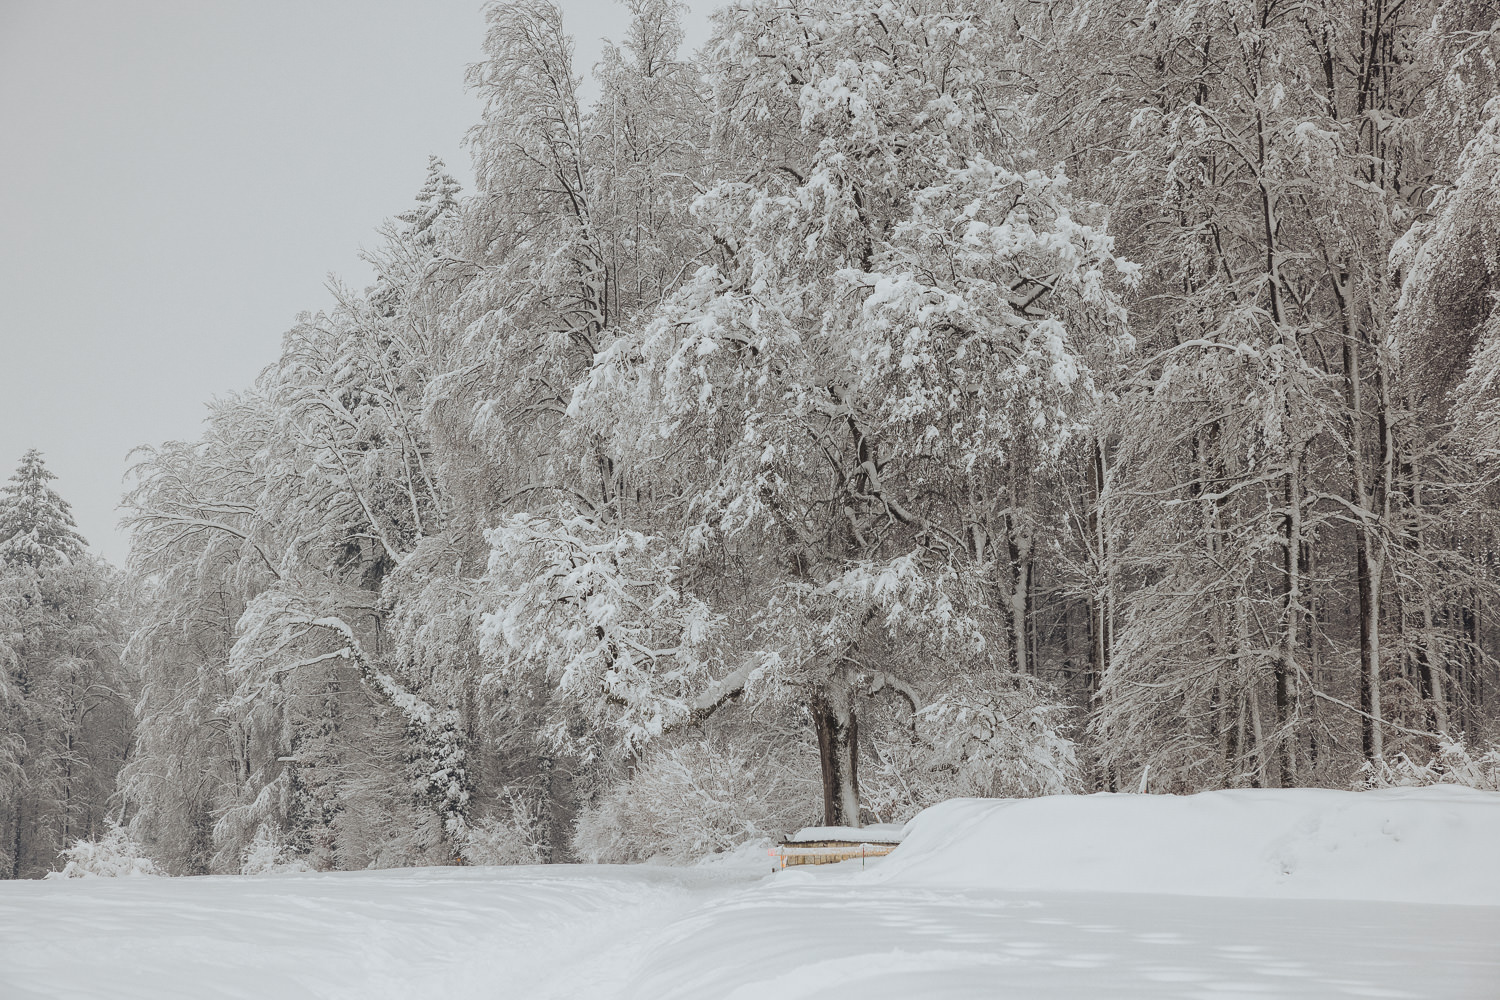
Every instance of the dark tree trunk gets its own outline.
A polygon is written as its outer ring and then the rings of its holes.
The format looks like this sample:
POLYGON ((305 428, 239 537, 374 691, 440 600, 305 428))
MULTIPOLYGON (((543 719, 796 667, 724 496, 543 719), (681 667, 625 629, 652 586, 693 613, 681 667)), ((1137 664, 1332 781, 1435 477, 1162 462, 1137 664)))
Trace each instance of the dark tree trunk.
MULTIPOLYGON (((1109 668, 1111 646, 1109 630, 1110 616, 1107 588, 1104 593, 1096 592, 1090 594, 1087 607, 1089 619, 1090 663, 1087 692, 1091 699, 1097 693, 1109 668)), ((1088 529, 1100 572, 1107 582, 1109 555, 1101 513, 1102 497, 1105 481, 1103 443, 1096 439, 1090 443, 1089 469, 1090 505, 1088 513, 1088 529)))
MULTIPOLYGON (((1302 578, 1309 583, 1306 601, 1307 612, 1305 616, 1309 678, 1313 690, 1321 690, 1320 657, 1318 635, 1320 608, 1317 596, 1310 586, 1315 568, 1315 554, 1312 546, 1304 544, 1302 548, 1302 578)), ((1308 730, 1308 765, 1314 768, 1318 763, 1319 737, 1318 698, 1309 699, 1308 707, 1310 715, 1308 730)))
POLYGON ((1362 750, 1367 760, 1375 760, 1383 755, 1382 734, 1374 721, 1381 717, 1379 646, 1379 596, 1373 578, 1369 548, 1371 543, 1363 528, 1356 530, 1356 566, 1360 637, 1359 693, 1360 697, 1362 750))
POLYGON ((15 820, 13 830, 11 879, 20 879, 22 870, 23 822, 25 812, 23 803, 18 800, 15 806, 15 820))
POLYGON ((1295 729, 1291 726, 1293 709, 1292 687, 1295 683, 1297 665, 1296 658, 1301 633, 1303 544, 1301 511, 1302 507, 1301 452, 1294 448, 1285 485, 1285 517, 1286 539, 1284 557, 1284 617, 1282 654, 1274 670, 1274 693, 1276 710, 1278 779, 1278 787, 1291 787, 1296 784, 1296 748, 1295 729))
POLYGON ((857 720, 848 689, 841 685, 816 689, 812 697, 810 707, 818 739, 822 781, 825 825, 858 827, 860 823, 859 813, 857 720))
POLYGON ((1462 726, 1467 731, 1473 731, 1475 717, 1474 708, 1477 701, 1478 682, 1481 660, 1480 654, 1481 640, 1477 607, 1478 593, 1470 590, 1466 595, 1467 603, 1460 610, 1463 631, 1466 641, 1465 653, 1459 662, 1464 676, 1458 687, 1463 714, 1462 726))

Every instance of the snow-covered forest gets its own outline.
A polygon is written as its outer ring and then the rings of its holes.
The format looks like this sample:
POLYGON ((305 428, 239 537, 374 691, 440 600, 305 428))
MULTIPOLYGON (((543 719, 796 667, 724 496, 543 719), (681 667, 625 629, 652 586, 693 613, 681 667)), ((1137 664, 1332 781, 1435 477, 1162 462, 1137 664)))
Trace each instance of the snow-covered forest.
POLYGON ((956 3, 745 0, 714 15, 708 44, 685 51, 681 10, 667 0, 627 0, 634 23, 597 66, 580 65, 558 10, 545 0, 490 5, 484 59, 467 72, 483 110, 469 135, 476 189, 463 191, 438 160, 380 231, 369 288, 334 287, 335 307, 298 317, 256 382, 211 403, 201 438, 141 448, 123 501, 132 554, 118 571, 89 555, 40 455, 28 453, 0 498, 0 875, 37 878, 79 839, 171 874, 696 857, 805 826, 902 821, 949 797, 1458 782, 1500 787, 1500 9, 1485 0, 962 0, 956 3))

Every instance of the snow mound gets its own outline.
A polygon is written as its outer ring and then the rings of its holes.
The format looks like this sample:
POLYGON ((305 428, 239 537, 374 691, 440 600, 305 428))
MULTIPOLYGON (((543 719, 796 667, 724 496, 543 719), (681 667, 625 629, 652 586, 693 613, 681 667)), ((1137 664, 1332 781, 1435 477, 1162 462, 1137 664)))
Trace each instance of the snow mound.
POLYGON ((924 810, 908 826, 905 841, 871 878, 892 884, 975 889, 1042 890, 1500 905, 1500 794, 1449 785, 1356 792, 1315 789, 1226 790, 1183 796, 1108 793, 1009 800, 955 799, 924 810))

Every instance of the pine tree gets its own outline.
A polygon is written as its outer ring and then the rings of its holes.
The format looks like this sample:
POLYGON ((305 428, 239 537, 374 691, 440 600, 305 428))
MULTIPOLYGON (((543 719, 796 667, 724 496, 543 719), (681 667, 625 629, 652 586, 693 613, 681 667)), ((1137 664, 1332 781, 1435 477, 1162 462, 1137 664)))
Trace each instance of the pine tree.
POLYGON ((87 543, 76 529, 69 504, 47 484, 57 476, 46 468, 39 450, 29 449, 23 457, 17 471, 10 479, 10 484, 0 489, 0 559, 9 564, 20 562, 38 568, 64 562, 71 563, 81 555, 87 543))
POLYGON ((428 231, 439 221, 457 211, 458 205, 457 197, 462 187, 447 171, 442 158, 432 155, 429 159, 426 179, 416 198, 418 205, 396 216, 400 221, 409 225, 412 235, 423 243, 432 243, 433 235, 428 231))
POLYGON ((102 827, 110 797, 131 736, 130 690, 118 667, 122 620, 121 595, 108 565, 87 555, 67 504, 48 484, 57 477, 46 468, 39 451, 29 450, 8 485, 0 489, 0 877, 36 877, 54 865, 59 850, 81 836, 91 837, 102 827))

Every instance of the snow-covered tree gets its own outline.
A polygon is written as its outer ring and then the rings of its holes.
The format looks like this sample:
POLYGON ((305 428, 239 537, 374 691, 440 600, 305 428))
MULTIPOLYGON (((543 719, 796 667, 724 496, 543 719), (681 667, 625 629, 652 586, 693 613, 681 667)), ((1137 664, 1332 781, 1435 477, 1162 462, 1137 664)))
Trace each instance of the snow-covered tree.
POLYGON ((1422 403, 1424 389, 1396 337, 1404 235, 1423 217, 1453 158, 1437 135, 1474 127, 1477 95, 1495 86, 1486 59, 1493 20, 1451 4, 1249 4, 1202 0, 1163 10, 1154 4, 1080 3, 1054 7, 1028 23, 1047 51, 1031 65, 1055 85, 1032 105, 1047 120, 1055 148, 1076 149, 1085 189, 1113 203, 1122 248, 1144 265, 1143 298, 1132 303, 1143 368, 1122 372, 1112 438, 1101 452, 1102 514, 1115 534, 1107 570, 1112 618, 1096 731, 1107 769, 1144 766, 1193 788, 1209 782, 1295 783, 1302 769, 1348 769, 1340 751, 1352 724, 1367 759, 1424 731, 1442 733, 1453 692, 1445 672, 1471 643, 1455 606, 1478 601, 1486 586, 1466 570, 1433 575, 1433 566, 1472 563, 1455 549, 1469 490, 1440 415, 1422 403), (1356 657, 1358 671, 1333 667, 1356 657))
POLYGON ((1122 346, 1123 315, 1111 290, 1134 271, 1114 259, 1104 230, 1079 220, 1061 171, 1041 168, 1006 132, 1004 83, 1010 52, 988 9, 783 7, 756 4, 722 13, 710 67, 717 93, 714 162, 734 166, 694 204, 695 219, 716 251, 655 317, 618 337, 600 355, 570 412, 608 440, 640 492, 671 499, 665 507, 638 500, 677 565, 727 553, 757 575, 756 593, 727 618, 754 624, 749 650, 691 700, 682 685, 703 668, 683 644, 650 661, 651 676, 636 684, 681 718, 697 718, 747 686, 792 690, 809 706, 821 748, 828 822, 859 822, 856 696, 894 691, 918 709, 924 662, 991 663, 997 656, 1026 673, 1032 544, 1025 502, 1035 475, 1078 427, 1078 409, 1092 394, 1086 355, 1122 346))
POLYGON ((7 564, 22 563, 34 567, 42 567, 75 560, 83 553, 86 542, 77 530, 69 505, 49 484, 57 478, 46 466, 39 451, 30 448, 23 457, 16 471, 5 486, 0 486, 0 556, 7 564))
POLYGON ((367 790, 381 799, 383 813, 410 805, 433 823, 408 823, 410 858, 462 838, 466 793, 462 737, 452 708, 433 705, 392 674, 379 656, 381 577, 405 559, 429 500, 411 443, 383 423, 400 402, 380 398, 381 382, 358 380, 358 366, 342 366, 351 385, 331 390, 323 380, 328 368, 310 364, 305 326, 289 337, 285 365, 267 375, 258 391, 217 405, 203 441, 148 451, 127 504, 135 534, 134 569, 150 597, 130 650, 146 676, 143 706, 149 732, 125 777, 128 798, 140 807, 133 822, 173 870, 234 870, 262 826, 280 828, 325 866, 382 853, 384 833, 369 831, 361 790, 369 776, 339 734, 354 726, 357 753, 379 752, 386 781, 367 790))
POLYGON ((62 869, 47 872, 46 878, 130 877, 157 876, 163 874, 140 845, 131 839, 127 830, 111 820, 102 835, 93 840, 79 839, 59 854, 66 861, 62 869))
POLYGON ((68 505, 47 485, 52 476, 31 451, 0 506, 0 517, 12 531, 4 547, 8 558, 0 562, 0 876, 38 877, 50 869, 59 851, 77 839, 96 836, 110 812, 116 777, 132 743, 131 683, 119 665, 124 613, 130 603, 113 570, 86 554, 68 513, 68 505))
POLYGON ((1432 218, 1413 227, 1397 250, 1406 273, 1400 310, 1406 336, 1402 351, 1413 375, 1421 382, 1424 395, 1441 400, 1450 391, 1461 435, 1472 447, 1476 456, 1490 462, 1500 457, 1500 223, 1492 209, 1500 197, 1500 97, 1486 105, 1487 120, 1464 149, 1452 188, 1439 195, 1432 218))
MULTIPOLYGON (((589 104, 563 13, 547 0, 511 0, 487 6, 483 57, 467 77, 483 108, 469 137, 477 185, 466 194, 434 158, 413 205, 382 226, 370 289, 332 288, 333 306, 300 317, 255 385, 214 405, 200 439, 146 450, 127 506, 139 613, 126 659, 140 673, 142 722, 123 784, 132 832, 169 871, 688 856, 798 823, 895 820, 945 796, 1042 794, 1134 786, 1149 766, 1152 790, 1352 782, 1397 767, 1441 770, 1445 745, 1492 738, 1500 620, 1493 225, 1497 24, 1481 5, 1434 0, 1285 3, 1264 0, 743 2, 717 12, 706 48, 683 52, 683 10, 667 0, 626 0, 631 24, 594 69, 597 99, 589 104)), ((0 781, 23 773, 22 740, 0 740, 0 781)), ((0 632, 17 634, 21 605, 0 605, 0 632)), ((17 704, 13 668, 0 703, 17 704)))

